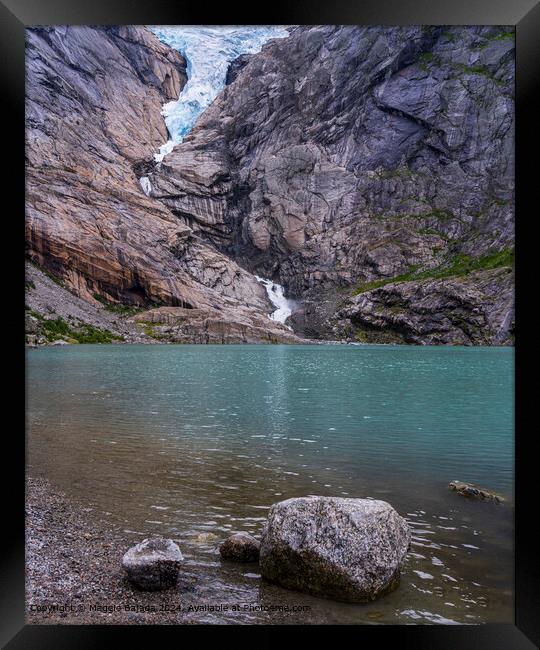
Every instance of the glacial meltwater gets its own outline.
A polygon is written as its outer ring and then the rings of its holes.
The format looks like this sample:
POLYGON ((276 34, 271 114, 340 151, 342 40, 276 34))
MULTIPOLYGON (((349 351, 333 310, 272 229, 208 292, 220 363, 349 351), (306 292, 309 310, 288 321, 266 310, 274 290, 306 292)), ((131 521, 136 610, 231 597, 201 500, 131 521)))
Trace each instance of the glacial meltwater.
POLYGON ((292 314, 292 302, 284 296, 284 287, 270 280, 255 275, 255 277, 265 288, 268 298, 275 308, 275 309, 269 316, 271 320, 285 324, 287 320, 292 314))
POLYGON ((27 357, 27 467, 31 476, 43 476, 122 531, 134 532, 139 539, 159 533, 177 540, 185 557, 185 570, 196 576, 195 588, 185 597, 196 605, 249 605, 241 612, 205 611, 196 616, 200 622, 395 623, 452 623, 513 622, 513 352, 512 348, 314 345, 299 346, 81 345, 28 350, 27 357), (264 583, 256 565, 222 563, 216 550, 221 540, 235 530, 259 534, 271 503, 308 494, 379 498, 390 502, 409 523, 414 535, 397 590, 368 605, 344 604, 289 591, 264 583), (468 500, 447 489, 453 478, 473 482, 499 492, 507 499, 503 505, 468 500))

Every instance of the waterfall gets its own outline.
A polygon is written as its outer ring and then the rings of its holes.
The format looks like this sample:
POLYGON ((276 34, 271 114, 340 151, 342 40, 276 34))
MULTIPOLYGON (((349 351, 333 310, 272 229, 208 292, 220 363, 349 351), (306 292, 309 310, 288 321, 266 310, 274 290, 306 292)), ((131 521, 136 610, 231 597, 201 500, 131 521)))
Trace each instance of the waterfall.
POLYGON ((255 275, 256 279, 265 286, 268 297, 276 309, 270 315, 270 319, 283 324, 292 313, 292 302, 284 296, 284 288, 280 285, 262 277, 255 275))
POLYGON ((139 179, 139 180, 141 187, 146 195, 149 196, 152 190, 150 181, 148 177, 144 176, 139 179))
POLYGON ((227 71, 231 62, 242 54, 258 52, 266 42, 272 38, 288 37, 288 31, 282 26, 189 26, 150 26, 149 28, 162 42, 179 51, 186 58, 188 80, 178 99, 164 105, 162 111, 169 134, 169 139, 153 157, 158 163, 179 143, 192 128, 200 114, 210 105, 225 85, 227 71))

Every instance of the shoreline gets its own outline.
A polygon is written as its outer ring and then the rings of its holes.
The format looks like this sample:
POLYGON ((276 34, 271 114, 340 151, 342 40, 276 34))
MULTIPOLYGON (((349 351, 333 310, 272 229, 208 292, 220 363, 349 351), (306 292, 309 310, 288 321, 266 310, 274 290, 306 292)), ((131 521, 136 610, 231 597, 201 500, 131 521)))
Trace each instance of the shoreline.
POLYGON ((190 624, 198 622, 182 610, 186 594, 193 590, 193 575, 186 571, 182 573, 178 588, 160 592, 143 592, 133 588, 125 578, 121 565, 122 556, 129 547, 140 541, 139 537, 122 532, 106 522, 91 508, 73 500, 52 485, 47 479, 26 477, 25 525, 26 550, 25 619, 27 624, 74 624, 78 625, 113 624, 190 624))
MULTIPOLYGON (((47 479, 27 476, 25 500, 25 625, 110 625, 309 624, 317 623, 319 616, 312 606, 304 604, 315 600, 308 595, 289 591, 273 585, 265 585, 268 601, 250 602, 241 597, 235 598, 234 593, 225 595, 215 590, 211 572, 193 571, 189 560, 182 566, 176 587, 161 591, 141 591, 128 582, 122 567, 122 557, 129 548, 150 536, 122 530, 106 521, 95 507, 68 496, 47 479)), ((225 561, 223 568, 227 573, 256 570, 252 565, 225 561)), ((181 540, 170 537, 180 545, 181 540)))
MULTIPOLYGON (((184 342, 169 340, 159 340, 155 339, 142 341, 124 340, 117 340, 109 342, 83 343, 65 341, 61 339, 39 343, 25 343, 25 349, 35 349, 51 347, 70 347, 82 345, 98 345, 109 346, 120 345, 124 346, 141 345, 183 345, 196 345, 200 346, 215 345, 229 346, 240 345, 256 346, 257 345, 314 345, 318 346, 323 345, 341 345, 364 346, 396 345, 396 344, 380 343, 364 343, 351 340, 341 339, 310 339, 300 338, 299 341, 292 342, 282 341, 275 343, 266 341, 250 342, 221 343, 213 342, 209 343, 191 342, 184 342)), ((397 345, 401 345, 408 346, 417 344, 402 343, 397 345)))
MULTIPOLYGON (((416 576, 423 576, 415 561, 416 553, 411 552, 403 570, 405 581, 391 596, 393 604, 385 597, 369 603, 355 604, 337 602, 282 588, 260 579, 253 583, 258 566, 219 561, 218 548, 219 538, 215 537, 216 561, 194 565, 191 548, 179 538, 171 537, 185 554, 177 586, 164 591, 140 591, 126 579, 121 558, 130 547, 153 535, 122 528, 126 524, 109 521, 103 512, 84 497, 72 497, 43 477, 27 476, 25 507, 26 533, 26 624, 98 625, 215 624, 317 624, 326 619, 327 609, 339 610, 339 623, 380 624, 471 623, 465 619, 456 619, 443 610, 439 616, 440 603, 431 617, 414 616, 412 621, 398 612, 405 607, 418 609, 417 594, 409 588, 416 576), (253 593, 237 591, 239 574, 253 584, 253 593), (246 613, 246 604, 260 609, 246 613)), ((455 588, 454 565, 446 562, 444 570, 450 574, 451 585, 439 584, 441 598, 446 589, 455 588)), ((481 589, 482 604, 494 596, 481 589)), ((432 612, 423 605, 418 614, 432 612)), ((491 622, 483 615, 479 623, 491 622)))
POLYGON ((296 346, 300 345, 304 347, 317 346, 346 346, 371 348, 375 347, 426 348, 439 348, 452 349, 456 348, 479 349, 514 349, 516 345, 494 344, 431 344, 409 343, 367 343, 354 341, 303 339, 300 343, 296 342, 292 343, 285 342, 275 343, 252 342, 240 343, 186 343, 170 341, 117 341, 109 343, 70 343, 66 342, 60 343, 56 342, 40 344, 31 344, 25 343, 25 350, 33 350, 54 347, 59 348, 92 345, 98 345, 106 347, 143 345, 148 346, 197 346, 201 347, 214 346, 226 347, 243 346, 296 346))

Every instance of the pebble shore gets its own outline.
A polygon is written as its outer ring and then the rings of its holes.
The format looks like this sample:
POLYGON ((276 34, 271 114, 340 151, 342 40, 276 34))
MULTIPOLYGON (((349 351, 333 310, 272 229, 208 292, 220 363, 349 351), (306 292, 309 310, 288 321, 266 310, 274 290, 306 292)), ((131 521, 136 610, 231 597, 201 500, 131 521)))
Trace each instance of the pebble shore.
MULTIPOLYGON (((197 573, 193 573, 188 560, 181 570, 177 586, 163 591, 140 591, 128 581, 122 567, 123 554, 131 547, 144 539, 145 535, 128 532, 109 522, 105 516, 88 504, 65 494, 44 478, 30 477, 26 482, 26 624, 119 625, 148 624, 184 624, 307 623, 318 623, 318 613, 310 607, 300 612, 293 607, 306 606, 309 597, 266 584, 262 593, 256 585, 255 593, 247 598, 238 594, 233 585, 225 590, 215 580, 216 570, 224 572, 222 581, 229 572, 232 582, 236 573, 246 571, 244 564, 233 562, 220 567, 197 567, 197 573), (246 611, 245 606, 265 606, 268 611, 246 611), (284 606, 291 608, 284 611, 279 609, 284 606)), ((220 556, 216 541, 216 560, 220 556)))
POLYGON ((98 519, 91 508, 76 503, 56 489, 45 479, 28 477, 26 485, 26 619, 28 624, 187 624, 195 622, 183 609, 185 597, 193 589, 192 580, 186 573, 181 579, 186 584, 179 584, 178 588, 160 592, 141 592, 132 587, 125 578, 121 565, 123 553, 138 540, 98 519))

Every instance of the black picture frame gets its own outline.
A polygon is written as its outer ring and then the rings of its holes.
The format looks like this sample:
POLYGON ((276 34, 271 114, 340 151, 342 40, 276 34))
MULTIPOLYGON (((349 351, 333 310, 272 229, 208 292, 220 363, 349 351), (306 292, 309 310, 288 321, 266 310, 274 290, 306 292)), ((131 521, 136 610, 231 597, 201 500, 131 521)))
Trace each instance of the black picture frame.
MULTIPOLYGON (((365 626, 358 630, 360 644, 388 642, 414 648, 529 649, 540 644, 537 533, 533 533, 536 501, 534 497, 536 458, 533 452, 535 421, 533 415, 536 393, 534 385, 524 374, 533 366, 535 322, 526 315, 531 285, 527 251, 534 241, 536 178, 532 139, 537 130, 538 100, 533 96, 540 78, 540 0, 417 0, 343 0, 277 3, 259 8, 224 4, 214 7, 178 0, 30 0, 0 0, 0 57, 2 98, 8 114, 4 121, 3 184, 13 209, 3 211, 9 234, 4 243, 15 259, 4 277, 15 293, 11 305, 22 304, 24 191, 23 129, 24 125, 24 54, 25 28, 34 25, 75 24, 417 24, 463 25, 468 24, 516 25, 517 99, 516 145, 517 165, 516 235, 517 239, 516 283, 517 341, 516 347, 515 528, 515 625, 445 626, 365 626)), ((9 462, 4 461, 4 503, 12 508, 8 521, 11 535, 1 556, 1 588, 0 641, 5 648, 91 648, 128 642, 129 636, 139 643, 157 642, 155 626, 30 626, 24 624, 24 474, 25 444, 19 426, 8 430, 12 441, 9 462)), ((198 635, 219 632, 218 643, 239 641, 237 626, 221 627, 192 626, 191 630, 174 626, 158 630, 184 642, 186 631, 198 635)), ((20 348, 11 344, 19 373, 10 385, 24 401, 24 369, 22 332, 15 317, 12 341, 21 341, 20 348)), ((247 642, 270 643, 289 632, 279 626, 243 628, 247 642)), ((334 637, 336 630, 314 625, 304 633, 316 633, 320 642, 334 637)))

